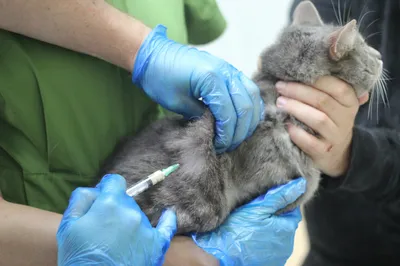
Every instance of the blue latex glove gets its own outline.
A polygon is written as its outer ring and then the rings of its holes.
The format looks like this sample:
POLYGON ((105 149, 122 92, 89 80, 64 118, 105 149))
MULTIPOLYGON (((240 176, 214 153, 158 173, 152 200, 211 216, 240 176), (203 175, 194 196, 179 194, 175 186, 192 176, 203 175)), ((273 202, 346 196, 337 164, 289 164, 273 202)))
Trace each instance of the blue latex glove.
POLYGON ((78 188, 72 194, 69 205, 64 214, 57 233, 58 253, 58 264, 63 266, 70 265, 141 265, 145 266, 162 265, 166 251, 176 230, 176 215, 171 211, 167 210, 160 219, 157 228, 153 228, 145 215, 134 200, 125 193, 126 187, 125 179, 118 175, 106 175, 96 188, 78 188))
POLYGON ((235 210, 220 227, 211 233, 198 234, 191 235, 198 246, 219 259, 221 266, 283 266, 292 253, 293 249, 295 232, 301 219, 301 214, 299 208, 279 216, 272 215, 278 210, 293 202, 305 192, 306 182, 304 178, 300 178, 271 190, 266 195, 261 196, 249 203, 235 210))
POLYGON ((215 57, 206 52, 174 42, 166 37, 166 27, 159 25, 148 35, 138 51, 133 71, 132 81, 144 90, 150 98, 168 110, 181 114, 188 119, 201 116, 205 110, 205 105, 209 108, 216 120, 216 135, 214 141, 216 151, 219 153, 236 148, 239 144, 253 133, 263 115, 264 108, 258 87, 242 73, 223 60, 215 57), (199 101, 201 97, 203 102, 199 101))

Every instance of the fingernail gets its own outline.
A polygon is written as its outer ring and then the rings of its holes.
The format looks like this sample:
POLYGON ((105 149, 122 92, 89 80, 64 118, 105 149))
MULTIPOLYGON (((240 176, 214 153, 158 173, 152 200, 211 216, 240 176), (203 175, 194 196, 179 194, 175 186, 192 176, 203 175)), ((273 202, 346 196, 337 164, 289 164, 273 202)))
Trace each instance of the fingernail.
POLYGON ((276 87, 277 91, 281 93, 284 92, 285 89, 287 85, 287 83, 282 81, 280 81, 276 83, 276 87))
POLYGON ((277 106, 278 108, 282 108, 287 102, 287 100, 283 97, 279 97, 277 100, 277 106))

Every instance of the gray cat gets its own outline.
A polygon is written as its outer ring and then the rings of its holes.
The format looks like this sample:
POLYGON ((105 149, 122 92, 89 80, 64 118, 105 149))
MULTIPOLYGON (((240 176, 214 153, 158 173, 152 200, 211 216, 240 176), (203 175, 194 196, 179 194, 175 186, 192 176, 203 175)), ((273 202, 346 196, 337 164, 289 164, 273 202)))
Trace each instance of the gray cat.
POLYGON ((305 1, 297 6, 292 24, 283 30, 276 43, 264 51, 261 55, 258 70, 253 79, 259 87, 265 104, 265 119, 261 122, 253 135, 232 152, 219 155, 215 153, 213 145, 214 131, 214 118, 208 110, 203 117, 194 121, 184 121, 181 117, 167 118, 155 122, 135 137, 129 137, 121 143, 104 167, 102 173, 117 173, 125 177, 130 186, 154 171, 176 163, 180 163, 180 168, 163 181, 135 198, 135 199, 155 227, 164 208, 172 208, 176 211, 178 222, 178 234, 209 231, 218 227, 235 207, 245 203, 266 191, 273 186, 286 183, 292 179, 303 175, 307 180, 307 189, 305 194, 293 204, 280 212, 286 211, 310 200, 318 187, 321 174, 309 157, 293 144, 288 135, 286 126, 288 122, 301 127, 312 133, 314 132, 289 115, 277 109, 276 105, 277 93, 274 84, 279 80, 300 82, 312 85, 320 76, 331 75, 342 79, 353 86, 358 97, 371 91, 379 79, 383 70, 379 52, 368 46, 359 32, 354 20, 344 26, 324 25, 314 5, 309 1, 305 1))

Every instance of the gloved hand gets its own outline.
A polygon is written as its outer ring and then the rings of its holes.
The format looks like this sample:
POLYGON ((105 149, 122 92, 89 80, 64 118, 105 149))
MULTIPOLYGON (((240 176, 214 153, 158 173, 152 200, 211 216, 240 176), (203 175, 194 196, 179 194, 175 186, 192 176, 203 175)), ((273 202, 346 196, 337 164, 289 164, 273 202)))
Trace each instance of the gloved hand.
POLYGON ((157 228, 153 228, 145 215, 134 200, 126 194, 126 183, 124 177, 117 175, 105 175, 96 188, 78 188, 72 194, 69 205, 64 214, 57 233, 58 253, 58 264, 63 266, 70 265, 132 265, 145 266, 162 265, 166 251, 176 230, 176 215, 171 211, 167 210, 160 219, 157 228))
POLYGON ((284 185, 268 191, 266 195, 261 196, 249 203, 235 210, 220 227, 211 233, 193 234, 192 237, 196 244, 207 252, 219 259, 221 266, 245 266, 249 265, 254 266, 283 266, 292 253, 293 249, 295 232, 301 219, 301 214, 298 207, 292 211, 278 216, 272 215, 278 210, 293 202, 305 192, 306 182, 304 178, 299 178, 284 185))
POLYGON ((205 52, 174 42, 166 37, 166 27, 159 25, 149 34, 142 44, 136 56, 132 79, 135 84, 143 89, 151 99, 170 111, 181 114, 188 119, 201 116, 205 110, 205 105, 209 108, 216 121, 216 135, 214 140, 215 148, 218 153, 232 150, 253 133, 263 115, 264 108, 258 87, 248 78, 228 63, 205 52), (199 101, 201 97, 203 102, 199 101))

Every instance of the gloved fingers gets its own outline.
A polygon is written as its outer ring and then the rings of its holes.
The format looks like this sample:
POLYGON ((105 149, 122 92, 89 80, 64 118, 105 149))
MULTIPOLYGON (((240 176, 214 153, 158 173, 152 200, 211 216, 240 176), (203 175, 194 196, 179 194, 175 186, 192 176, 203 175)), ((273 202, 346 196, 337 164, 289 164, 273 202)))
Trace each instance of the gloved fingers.
POLYGON ((173 210, 167 209, 161 216, 157 225, 156 229, 159 233, 164 241, 165 241, 163 247, 163 252, 166 252, 166 249, 168 249, 170 243, 177 230, 177 218, 175 213, 173 210))
MULTIPOLYGON (((148 218, 137 203, 133 198, 126 194, 124 194, 124 196, 120 198, 120 203, 119 203, 121 208, 124 207, 126 212, 132 213, 132 217, 137 220, 141 226, 142 227, 148 228, 152 228, 152 226, 148 218), (137 215, 140 215, 140 217, 136 219, 137 215)), ((135 220, 134 219, 130 219, 133 220, 135 220)), ((133 221, 132 222, 129 223, 133 223, 133 221)))
POLYGON ((286 231, 290 233, 289 235, 294 234, 298 227, 298 225, 302 218, 302 217, 299 205, 298 207, 297 207, 291 211, 279 215, 275 217, 275 224, 279 224, 279 227, 286 231))
POLYGON ((305 192, 306 186, 306 180, 303 178, 299 178, 289 182, 286 184, 275 187, 271 189, 265 194, 258 197, 249 203, 239 208, 239 210, 243 208, 246 209, 250 207, 255 207, 270 208, 269 212, 275 212, 285 207, 289 204, 295 201, 305 192))
POLYGON ((170 110, 171 111, 178 113, 184 116, 185 119, 190 120, 195 118, 199 118, 204 114, 206 107, 202 102, 196 99, 188 99, 186 100, 180 100, 179 103, 170 110))
POLYGON ((235 109, 223 78, 221 78, 218 76, 211 76, 209 75, 201 84, 204 95, 201 95, 205 104, 208 106, 216 121, 216 127, 215 131, 216 133, 214 141, 214 145, 217 153, 223 153, 231 146, 237 121, 235 109))
POLYGON ((264 202, 268 201, 272 204, 268 206, 270 206, 276 211, 281 209, 294 202, 305 192, 306 188, 306 181, 303 177, 296 179, 284 185, 279 186, 267 192, 267 193, 264 199, 264 202))
POLYGON ((252 119, 250 125, 249 133, 247 137, 248 137, 253 134, 259 123, 263 117, 264 115, 264 104, 260 94, 260 91, 257 85, 243 74, 244 73, 240 73, 240 79, 243 85, 246 89, 248 94, 251 99, 253 107, 252 119))
POLYGON ((69 201, 69 204, 63 216, 63 221, 65 222, 79 218, 86 214, 89 210, 98 196, 99 194, 99 189, 95 188, 78 188, 73 191, 69 201))
POLYGON ((121 211, 126 207, 128 200, 134 200, 126 194, 126 183, 125 179, 121 176, 116 174, 109 174, 104 176, 98 185, 96 186, 100 191, 99 195, 97 199, 94 203, 90 211, 92 213, 97 216, 101 216, 105 215, 110 216, 121 215, 121 211))
POLYGON ((232 140, 232 144, 227 151, 231 151, 237 148, 246 138, 249 134, 249 130, 252 119, 253 114, 252 110, 253 108, 253 104, 251 99, 248 94, 246 89, 241 82, 237 76, 234 76, 228 86, 229 92, 236 112, 237 120, 234 135, 232 140))
POLYGON ((107 174, 102 178, 100 182, 100 183, 95 187, 100 189, 101 193, 119 194, 119 193, 127 191, 126 190, 126 180, 121 175, 115 174, 107 174))
POLYGON ((299 223, 301 221, 302 217, 301 211, 299 206, 296 207, 296 208, 292 210, 281 214, 279 217, 288 218, 292 220, 296 223, 299 223))

